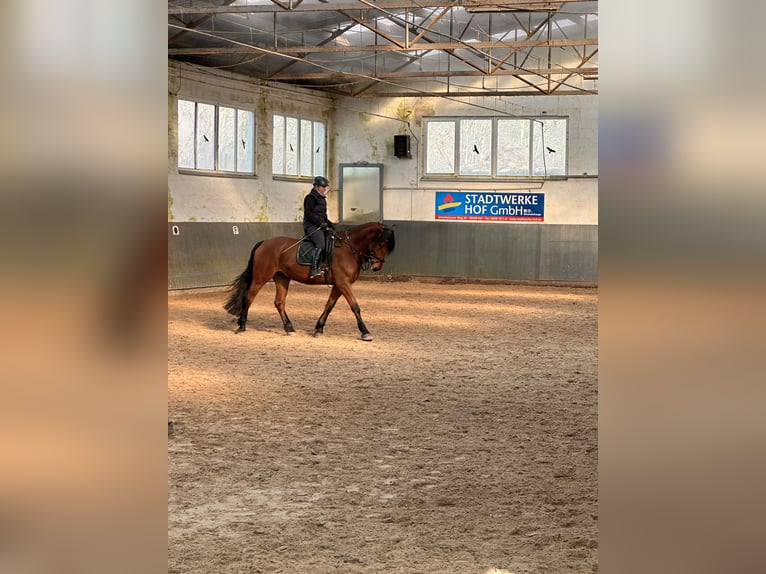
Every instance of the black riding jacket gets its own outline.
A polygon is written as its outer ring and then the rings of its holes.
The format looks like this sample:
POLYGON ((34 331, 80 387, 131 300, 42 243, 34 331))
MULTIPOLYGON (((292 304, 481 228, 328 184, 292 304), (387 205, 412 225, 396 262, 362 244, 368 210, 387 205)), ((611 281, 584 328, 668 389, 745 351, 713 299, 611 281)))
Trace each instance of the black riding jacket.
POLYGON ((327 215, 327 203, 326 198, 321 195, 316 188, 312 188, 311 192, 304 197, 304 208, 303 223, 305 227, 308 224, 318 227, 323 223, 328 223, 328 225, 332 225, 327 215))

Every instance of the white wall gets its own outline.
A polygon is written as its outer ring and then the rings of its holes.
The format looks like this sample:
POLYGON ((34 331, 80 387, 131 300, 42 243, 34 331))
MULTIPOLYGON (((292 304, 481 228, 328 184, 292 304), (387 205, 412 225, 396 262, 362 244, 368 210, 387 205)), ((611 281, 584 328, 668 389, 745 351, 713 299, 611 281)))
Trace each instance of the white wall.
POLYGON ((598 112, 596 96, 539 96, 513 98, 512 104, 505 98, 482 97, 453 100, 419 97, 387 99, 361 99, 341 98, 336 101, 334 123, 337 140, 335 144, 335 159, 340 163, 363 161, 384 164, 384 218, 392 220, 434 221, 435 192, 444 190, 457 191, 479 190, 484 191, 531 191, 545 194, 545 223, 566 224, 598 224, 598 112), (423 166, 422 149, 424 116, 492 116, 504 113, 525 116, 538 116, 544 113, 569 117, 569 173, 571 177, 566 180, 550 180, 543 183, 463 182, 428 180, 422 178, 423 166), (412 159, 399 159, 394 156, 393 143, 395 134, 411 134, 412 159))
MULTIPOLYGON (((272 179, 271 138, 272 114, 277 113, 301 115, 326 121, 331 130, 332 99, 305 90, 268 85, 236 74, 169 61, 168 76, 168 216, 171 221, 243 222, 289 222, 302 220, 302 205, 304 196, 311 188, 310 179, 304 182, 281 181, 272 179), (254 110, 256 127, 256 177, 232 177, 212 175, 192 175, 177 172, 177 98, 232 105, 254 110)), ((332 218, 337 211, 337 205, 331 205, 329 209, 332 218)))
MULTIPOLYGON (((326 121, 328 130, 328 173, 333 189, 338 185, 338 164, 363 161, 384 164, 384 220, 430 221, 434 219, 435 192, 441 190, 527 190, 545 193, 545 224, 598 224, 598 178, 598 112, 596 96, 545 96, 512 98, 479 97, 456 100, 423 97, 374 99, 332 98, 303 89, 264 83, 220 70, 207 69, 169 61, 168 216, 174 221, 250 221, 289 222, 302 220, 302 199, 311 186, 309 182, 290 182, 274 180, 271 173, 271 126, 273 113, 293 114, 326 121), (541 183, 462 183, 458 186, 451 182, 423 180, 422 173, 423 118, 430 116, 490 116, 505 113, 536 116, 543 114, 569 116, 569 174, 578 177, 541 183), (178 174, 176 156, 177 97, 249 107, 256 111, 256 178, 249 178, 178 174), (395 134, 411 134, 413 159, 399 159, 394 156, 393 143, 395 134)), ((337 220, 337 193, 329 196, 330 217, 337 220)))

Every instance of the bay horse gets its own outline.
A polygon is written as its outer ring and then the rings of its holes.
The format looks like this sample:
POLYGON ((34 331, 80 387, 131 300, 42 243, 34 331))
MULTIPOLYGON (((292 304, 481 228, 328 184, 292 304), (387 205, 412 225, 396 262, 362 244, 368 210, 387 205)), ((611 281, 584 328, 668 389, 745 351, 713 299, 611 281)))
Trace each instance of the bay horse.
POLYGON ((235 333, 245 332, 249 307, 264 284, 273 278, 276 288, 274 303, 287 334, 294 334, 295 330, 285 310, 285 304, 290 281, 295 280, 303 284, 318 285, 322 284, 333 285, 325 307, 314 328, 314 337, 323 334, 325 324, 340 295, 344 296, 355 316, 362 340, 371 341, 372 337, 362 318, 359 305, 351 286, 358 278, 363 267, 369 266, 375 273, 382 269, 386 256, 395 249, 394 226, 388 227, 381 223, 372 222, 355 226, 334 235, 335 246, 330 266, 326 268, 323 274, 313 278, 310 277, 310 265, 300 264, 296 258, 300 240, 289 237, 280 236, 258 242, 253 248, 246 268, 230 285, 229 296, 224 306, 225 311, 237 317, 238 328, 235 333))

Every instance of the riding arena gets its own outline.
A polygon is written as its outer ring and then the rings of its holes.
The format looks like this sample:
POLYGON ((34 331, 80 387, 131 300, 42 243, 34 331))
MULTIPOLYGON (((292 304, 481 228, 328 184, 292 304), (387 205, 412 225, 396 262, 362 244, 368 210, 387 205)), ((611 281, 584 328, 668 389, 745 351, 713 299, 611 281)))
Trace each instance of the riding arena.
POLYGON ((363 341, 349 306, 337 306, 319 337, 313 329, 333 287, 294 283, 288 305, 295 333, 288 334, 272 302, 277 290, 275 282, 266 283, 251 307, 247 331, 235 334, 237 320, 221 308, 228 292, 223 288, 168 292, 169 408, 174 431, 169 438, 169 573, 207 572, 488 573, 593 572, 597 561, 597 288, 376 277, 367 272, 355 285, 356 296, 375 340, 363 341))

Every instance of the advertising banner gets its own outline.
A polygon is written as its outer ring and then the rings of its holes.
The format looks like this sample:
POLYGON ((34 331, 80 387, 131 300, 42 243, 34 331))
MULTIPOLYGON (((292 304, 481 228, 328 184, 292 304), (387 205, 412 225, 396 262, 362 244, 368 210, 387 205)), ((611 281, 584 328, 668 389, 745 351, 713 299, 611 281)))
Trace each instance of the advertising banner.
POLYGON ((465 192, 441 191, 435 193, 435 220, 478 220, 523 221, 544 221, 544 193, 510 192, 465 192))

